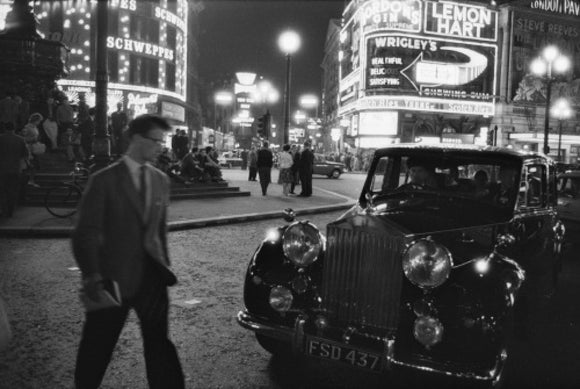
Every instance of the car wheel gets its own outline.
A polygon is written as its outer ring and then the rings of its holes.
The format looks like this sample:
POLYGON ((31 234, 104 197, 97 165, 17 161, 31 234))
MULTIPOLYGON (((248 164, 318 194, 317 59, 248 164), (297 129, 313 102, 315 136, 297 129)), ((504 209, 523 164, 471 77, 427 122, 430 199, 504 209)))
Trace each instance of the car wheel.
POLYGON ((340 170, 336 169, 332 171, 331 177, 335 179, 338 179, 339 178, 341 174, 340 170))
POLYGON ((261 347, 270 353, 275 356, 284 356, 288 357, 292 355, 291 344, 260 334, 256 334, 256 338, 261 347))

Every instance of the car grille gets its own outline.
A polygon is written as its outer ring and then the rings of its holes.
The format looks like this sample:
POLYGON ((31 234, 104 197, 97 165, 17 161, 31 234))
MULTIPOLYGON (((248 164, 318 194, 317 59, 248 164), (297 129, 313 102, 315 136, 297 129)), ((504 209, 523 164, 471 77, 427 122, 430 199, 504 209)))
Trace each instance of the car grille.
POLYGON ((327 232, 327 252, 324 265, 322 285, 322 307, 327 313, 330 319, 339 322, 343 325, 351 325, 375 328, 380 330, 395 331, 398 323, 399 308, 402 278, 402 271, 400 263, 400 240, 387 235, 374 232, 356 230, 349 226, 329 225, 327 232))

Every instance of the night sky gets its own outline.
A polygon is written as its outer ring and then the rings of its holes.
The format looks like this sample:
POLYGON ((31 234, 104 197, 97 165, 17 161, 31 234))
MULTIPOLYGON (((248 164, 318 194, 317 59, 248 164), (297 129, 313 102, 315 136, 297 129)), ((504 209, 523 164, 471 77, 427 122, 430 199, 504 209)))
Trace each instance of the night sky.
POLYGON ((299 0, 285 1, 269 0, 255 1, 209 0, 203 2, 205 7, 201 15, 200 64, 200 76, 207 81, 221 78, 225 74, 240 71, 252 71, 272 82, 280 93, 280 100, 271 110, 279 123, 284 89, 285 61, 284 56, 279 50, 277 42, 278 35, 287 28, 292 28, 301 35, 302 43, 300 50, 293 55, 292 92, 292 110, 297 109, 297 97, 305 93, 314 93, 320 97, 321 83, 321 64, 324 53, 324 46, 329 19, 340 18, 346 2, 342 0, 322 1, 299 0))

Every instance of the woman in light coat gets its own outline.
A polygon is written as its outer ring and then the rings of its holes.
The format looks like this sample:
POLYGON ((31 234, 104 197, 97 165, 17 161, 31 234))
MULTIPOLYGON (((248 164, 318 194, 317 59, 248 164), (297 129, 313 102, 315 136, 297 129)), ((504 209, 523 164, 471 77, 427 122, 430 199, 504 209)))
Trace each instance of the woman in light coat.
POLYGON ((290 188, 291 185, 294 180, 292 169, 293 161, 293 156, 289 153, 290 148, 290 144, 285 144, 282 151, 278 154, 278 164, 280 171, 280 180, 283 186, 283 193, 285 196, 289 196, 290 188))

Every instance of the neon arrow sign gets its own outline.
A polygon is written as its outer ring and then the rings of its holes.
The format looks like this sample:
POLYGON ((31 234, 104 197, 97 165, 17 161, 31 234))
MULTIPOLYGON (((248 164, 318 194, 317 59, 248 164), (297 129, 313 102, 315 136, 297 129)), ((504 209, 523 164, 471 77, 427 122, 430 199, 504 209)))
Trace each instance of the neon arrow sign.
POLYGON ((488 61, 487 57, 473 50, 461 47, 449 46, 442 46, 440 50, 454 51, 462 54, 468 57, 469 61, 465 63, 449 63, 436 61, 424 60, 422 51, 412 63, 399 72, 408 79, 415 89, 420 90, 417 84, 432 86, 444 85, 457 86, 467 84, 474 80, 484 72, 488 65, 488 61), (406 72, 413 73, 413 69, 415 75, 414 80, 406 72))

